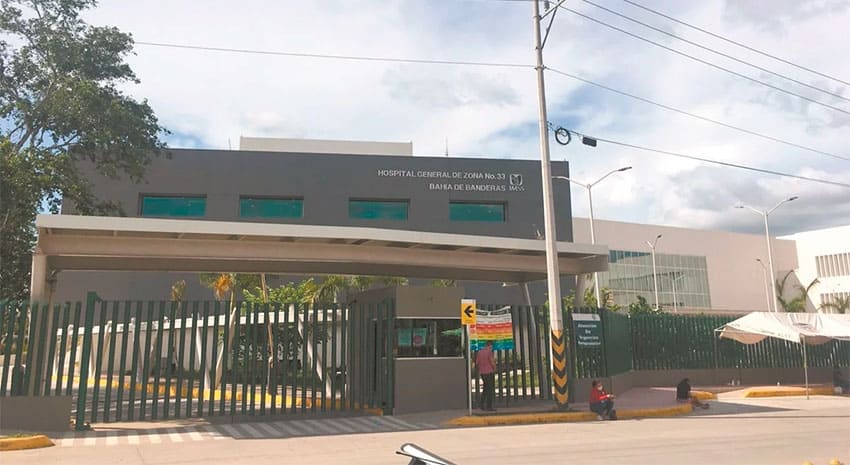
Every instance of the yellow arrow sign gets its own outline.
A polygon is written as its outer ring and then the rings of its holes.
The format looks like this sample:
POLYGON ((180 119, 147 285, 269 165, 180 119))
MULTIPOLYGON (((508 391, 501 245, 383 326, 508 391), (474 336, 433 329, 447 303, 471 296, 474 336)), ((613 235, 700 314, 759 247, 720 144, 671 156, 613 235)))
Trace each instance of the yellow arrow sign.
POLYGON ((461 321, 463 325, 476 325, 476 299, 461 299, 461 321))

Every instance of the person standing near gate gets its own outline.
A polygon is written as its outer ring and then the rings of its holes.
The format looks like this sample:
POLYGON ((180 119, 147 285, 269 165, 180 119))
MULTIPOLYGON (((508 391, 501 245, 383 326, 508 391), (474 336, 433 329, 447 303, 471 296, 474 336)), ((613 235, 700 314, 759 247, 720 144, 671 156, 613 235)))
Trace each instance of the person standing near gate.
POLYGON ((480 398, 480 408, 484 411, 496 411, 493 406, 495 395, 495 372, 496 366, 492 341, 487 341, 484 347, 477 352, 475 360, 475 364, 482 378, 483 386, 483 392, 480 398))

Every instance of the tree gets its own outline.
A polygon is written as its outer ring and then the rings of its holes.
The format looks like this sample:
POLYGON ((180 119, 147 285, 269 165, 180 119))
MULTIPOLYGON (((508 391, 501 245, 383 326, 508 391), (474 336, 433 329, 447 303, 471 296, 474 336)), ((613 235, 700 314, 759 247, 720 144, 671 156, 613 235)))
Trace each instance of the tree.
POLYGON ((137 101, 121 92, 118 87, 139 81, 124 60, 134 47, 132 37, 112 27, 96 27, 86 24, 80 17, 81 12, 96 5, 96 0, 3 0, 0 4, 0 125, 0 269, 0 295, 6 298, 27 298, 31 251, 35 241, 34 220, 43 205, 56 214, 62 202, 71 200, 81 214, 118 214, 116 205, 96 199, 79 166, 85 164, 101 174, 113 178, 125 175, 135 181, 141 180, 149 162, 164 146, 159 137, 166 134, 146 101, 137 101))
POLYGON ((820 282, 817 278, 813 279, 806 287, 800 284, 793 286, 799 294, 789 299, 785 297, 785 289, 788 278, 792 275, 793 270, 786 273, 781 280, 776 281, 776 290, 778 302, 785 312, 796 313, 806 312, 807 303, 809 294, 812 288, 820 282))
POLYGON ((643 296, 638 295, 635 302, 629 304, 629 312, 631 315, 642 314, 656 314, 662 312, 662 308, 659 306, 657 309, 652 307, 643 296))
POLYGON ((172 284, 171 288, 170 299, 172 301, 178 302, 182 301, 184 297, 187 284, 185 280, 178 280, 172 284))
POLYGON ((826 309, 830 309, 836 313, 843 314, 847 313, 850 309, 850 297, 837 296, 834 302, 825 303, 820 308, 826 309))

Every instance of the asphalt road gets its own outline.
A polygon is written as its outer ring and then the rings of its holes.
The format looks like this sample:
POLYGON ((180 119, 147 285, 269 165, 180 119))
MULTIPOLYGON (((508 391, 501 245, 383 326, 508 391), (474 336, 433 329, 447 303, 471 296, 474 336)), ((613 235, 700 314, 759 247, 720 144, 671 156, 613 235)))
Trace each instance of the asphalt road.
POLYGON ((796 398, 736 399, 714 403, 711 409, 684 417, 621 421, 394 432, 366 434, 347 434, 275 439, 233 439, 193 442, 85 447, 55 447, 46 449, 1 453, 0 463, 7 464, 197 464, 383 464, 392 465, 407 464, 407 459, 393 454, 402 443, 414 442, 460 465, 495 464, 686 464, 693 465, 725 463, 738 464, 801 464, 806 461, 825 465, 834 457, 850 465, 850 397, 814 397, 810 400, 796 398))

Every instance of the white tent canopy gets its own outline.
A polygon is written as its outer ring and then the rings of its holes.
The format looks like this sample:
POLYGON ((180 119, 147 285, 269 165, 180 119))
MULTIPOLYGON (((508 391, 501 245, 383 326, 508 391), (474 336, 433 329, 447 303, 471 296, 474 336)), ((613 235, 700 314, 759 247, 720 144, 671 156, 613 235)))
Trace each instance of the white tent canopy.
POLYGON ((745 344, 754 344, 760 342, 767 337, 773 337, 799 343, 803 342, 812 345, 822 344, 834 339, 850 341, 850 315, 842 314, 790 313, 753 312, 724 325, 719 330, 721 338, 729 338, 745 344))
POLYGON ((850 341, 850 314, 785 313, 753 312, 724 325, 715 330, 721 338, 732 339, 745 344, 755 344, 769 337, 773 337, 801 344, 807 399, 809 394, 808 371, 806 345, 814 345, 823 344, 832 340, 839 340, 850 341))

